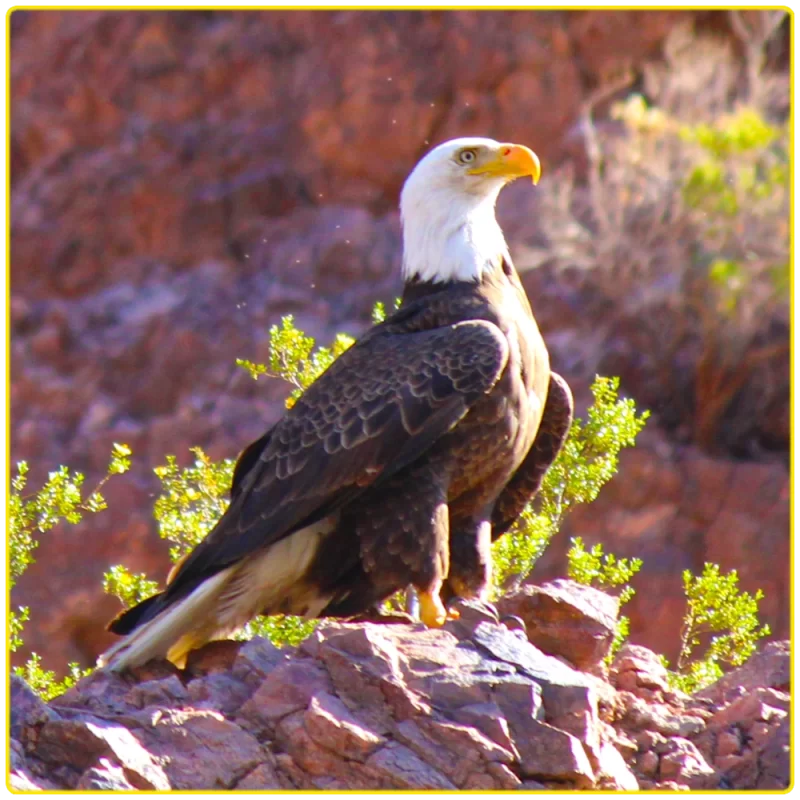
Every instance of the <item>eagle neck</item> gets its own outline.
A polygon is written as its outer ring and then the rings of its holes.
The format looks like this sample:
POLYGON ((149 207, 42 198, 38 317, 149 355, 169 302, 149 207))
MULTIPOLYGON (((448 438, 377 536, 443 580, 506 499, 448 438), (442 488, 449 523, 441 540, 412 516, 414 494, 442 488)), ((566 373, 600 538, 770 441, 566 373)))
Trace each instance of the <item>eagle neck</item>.
POLYGON ((480 282, 485 272, 498 262, 498 255, 506 255, 508 251, 504 237, 495 217, 495 203, 500 187, 496 192, 473 194, 463 193, 454 197, 453 193, 431 191, 421 198, 404 196, 401 208, 403 227, 403 277, 406 282, 415 281, 443 284, 460 281, 480 282))

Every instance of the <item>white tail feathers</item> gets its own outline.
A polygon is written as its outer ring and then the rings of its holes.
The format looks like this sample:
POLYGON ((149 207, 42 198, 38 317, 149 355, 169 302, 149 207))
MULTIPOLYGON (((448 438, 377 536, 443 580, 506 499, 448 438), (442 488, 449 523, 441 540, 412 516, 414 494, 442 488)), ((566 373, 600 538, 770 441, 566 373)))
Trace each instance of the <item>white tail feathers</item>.
POLYGON ((98 667, 118 671, 143 664, 153 658, 166 657, 179 668, 184 668, 188 653, 213 639, 230 635, 258 613, 287 613, 310 617, 318 616, 330 600, 330 595, 321 595, 314 583, 305 580, 306 574, 313 563, 321 542, 335 529, 337 518, 332 516, 295 532, 260 552, 254 553, 206 579, 187 597, 175 603, 133 631, 98 658, 98 667))
POLYGON ((215 616, 215 607, 234 568, 230 567, 208 578, 186 598, 170 607, 135 630, 100 656, 97 663, 98 667, 118 671, 143 664, 152 658, 168 656, 179 666, 193 646, 198 646, 206 640, 202 633, 208 629, 215 616))

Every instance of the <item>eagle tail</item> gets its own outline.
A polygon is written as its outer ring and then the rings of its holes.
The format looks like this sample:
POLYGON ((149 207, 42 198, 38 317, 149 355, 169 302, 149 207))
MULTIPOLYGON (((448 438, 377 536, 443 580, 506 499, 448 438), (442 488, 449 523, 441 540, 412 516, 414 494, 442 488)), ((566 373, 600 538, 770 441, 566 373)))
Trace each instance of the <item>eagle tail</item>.
POLYGON ((164 592, 159 592, 120 613, 107 624, 107 630, 121 636, 130 633, 150 619, 157 615, 163 602, 164 592))
POLYGON ((250 558, 240 560, 206 578, 187 596, 166 603, 162 595, 157 595, 124 612, 109 624, 109 630, 126 636, 98 658, 98 667, 119 671, 142 664, 153 658, 166 658, 180 668, 184 667, 188 653, 213 639, 233 633, 255 615, 285 613, 312 618, 317 617, 331 600, 331 593, 322 591, 316 581, 306 576, 318 557, 323 540, 337 528, 335 518, 326 518, 286 536, 250 558))
MULTIPOLYGON (((213 575, 205 580, 185 598, 172 604, 152 618, 140 625, 99 657, 97 664, 99 668, 107 668, 113 671, 119 671, 140 665, 153 658, 165 656, 181 669, 184 665, 189 651, 203 645, 214 633, 208 629, 208 621, 214 619, 216 604, 226 587, 233 568, 228 568, 213 575)), ((123 624, 127 621, 123 615, 118 621, 123 624)))

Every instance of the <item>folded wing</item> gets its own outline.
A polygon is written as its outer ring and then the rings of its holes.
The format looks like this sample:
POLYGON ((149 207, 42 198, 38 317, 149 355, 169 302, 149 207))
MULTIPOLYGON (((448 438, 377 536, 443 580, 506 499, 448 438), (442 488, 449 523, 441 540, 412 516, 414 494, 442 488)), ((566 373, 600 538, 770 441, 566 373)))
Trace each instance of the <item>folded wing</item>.
POLYGON ((120 615, 109 627, 113 632, 126 633, 147 622, 221 571, 320 521, 355 498, 368 487, 390 478, 423 454, 465 415, 473 403, 496 384, 506 365, 509 347, 498 327, 480 319, 428 330, 405 333, 379 328, 341 355, 267 434, 244 451, 235 472, 231 504, 214 529, 175 570, 165 592, 120 615))

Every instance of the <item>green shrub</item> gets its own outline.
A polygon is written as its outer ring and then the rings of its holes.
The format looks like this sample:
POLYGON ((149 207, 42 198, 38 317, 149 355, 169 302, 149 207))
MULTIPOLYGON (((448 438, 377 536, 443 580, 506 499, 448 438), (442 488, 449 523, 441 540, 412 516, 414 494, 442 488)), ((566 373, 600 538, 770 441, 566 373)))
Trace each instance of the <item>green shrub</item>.
POLYGON ((41 664, 41 657, 36 653, 32 653, 31 657, 21 666, 14 668, 14 673, 25 681, 31 689, 45 701, 49 701, 65 692, 79 680, 92 672, 92 668, 82 669, 79 664, 72 662, 67 666, 67 673, 60 681, 53 670, 44 670, 41 664))
MULTIPOLYGON (((580 536, 571 539, 572 545, 567 554, 568 574, 571 579, 581 584, 593 586, 608 591, 622 586, 618 596, 620 607, 629 601, 634 596, 635 591, 628 582, 641 568, 643 561, 638 558, 618 558, 613 554, 604 554, 602 545, 597 543, 590 550, 586 550, 580 536)), ((605 663, 610 663, 617 651, 628 637, 630 630, 630 619, 623 615, 617 622, 617 629, 605 663)))
MULTIPOLYGON (((89 495, 83 495, 84 474, 62 466, 50 473, 47 480, 39 490, 30 494, 23 494, 27 485, 28 463, 18 462, 16 475, 12 478, 8 509, 9 565, 9 583, 12 590, 17 580, 34 561, 34 552, 39 543, 39 537, 63 521, 75 525, 81 521, 84 513, 96 513, 107 508, 101 490, 112 476, 125 473, 130 467, 130 450, 126 445, 115 443, 106 475, 89 495)), ((62 693, 85 673, 74 662, 68 665, 68 675, 61 681, 57 680, 54 672, 42 670, 40 657, 34 652, 24 665, 15 668, 15 673, 26 679, 33 689, 47 699, 62 693)), ((22 633, 25 623, 30 620, 30 609, 25 606, 9 611, 9 648, 13 653, 23 645, 22 633)))
MULTIPOLYGON (((494 545, 495 586, 517 584, 527 575, 559 526, 564 515, 574 504, 591 502, 617 469, 617 459, 620 448, 632 445, 648 414, 637 415, 632 400, 618 400, 618 379, 598 377, 592 386, 594 402, 588 410, 586 423, 576 419, 562 453, 544 479, 537 510, 529 506, 509 533, 494 545)), ((180 469, 174 456, 167 456, 167 464, 154 470, 162 483, 162 492, 156 500, 154 514, 159 526, 159 535, 173 543, 170 557, 176 562, 206 536, 227 506, 235 461, 212 462, 200 448, 193 448, 195 463, 180 469)), ((241 359, 237 361, 255 379, 265 376, 282 378, 295 387, 286 404, 290 408, 303 389, 312 383, 354 340, 340 333, 331 347, 318 347, 314 340, 296 327, 290 315, 271 328, 268 364, 258 364, 241 359)), ((294 644, 313 629, 315 622, 289 617, 271 617, 254 620, 242 632, 241 636, 264 635, 277 645, 294 644)), ((120 564, 105 575, 105 589, 128 606, 153 593, 156 584, 143 575, 134 575, 120 564)), ((377 304, 373 312, 373 321, 380 322, 385 316, 383 304, 377 304)), ((403 599, 401 594, 388 603, 389 608, 400 609, 403 599)))
MULTIPOLYGON (((159 535, 172 543, 170 558, 176 563, 205 537, 228 506, 235 462, 232 458, 214 463, 200 447, 194 447, 194 464, 184 468, 179 467, 175 455, 166 455, 166 464, 154 470, 162 485, 154 509, 159 535)), ((287 409, 291 407, 304 390, 343 352, 355 342, 353 338, 343 333, 337 334, 331 347, 316 346, 316 342, 295 326, 292 315, 288 315, 270 329, 270 344, 268 364, 261 364, 242 359, 235 362, 257 380, 262 377, 281 378, 294 387, 286 402, 287 409)), ((317 621, 286 615, 275 615, 253 619, 237 634, 237 638, 265 637, 278 646, 296 645, 314 629, 317 621)), ((135 575, 122 565, 117 565, 104 575, 104 589, 129 607, 155 592, 159 585, 143 574, 135 575)), ((383 314, 383 305, 378 305, 373 313, 374 319, 383 314)))
POLYGON ((498 591, 505 591, 520 583, 529 573, 560 526, 565 514, 574 506, 595 500, 602 486, 610 480, 618 469, 618 454, 622 448, 633 446, 650 413, 646 411, 638 415, 631 399, 618 399, 619 379, 597 376, 591 387, 594 403, 588 408, 586 423, 578 417, 574 420, 563 449, 545 476, 538 496, 533 504, 529 504, 507 534, 500 538, 493 546, 494 585, 498 591))
MULTIPOLYGON (((161 482, 161 491, 154 504, 154 516, 158 524, 158 535, 172 543, 169 553, 172 561, 177 562, 208 534, 227 507, 235 461, 230 459, 214 463, 199 446, 191 449, 195 456, 194 463, 184 468, 179 467, 175 456, 167 455, 167 464, 154 469, 161 482)), ((266 637, 279 646, 296 644, 312 631, 316 623, 296 617, 259 617, 249 623, 237 634, 237 638, 266 637)), ((134 605, 157 591, 158 583, 143 574, 134 574, 122 565, 115 565, 104 576, 104 590, 119 599, 126 608, 134 605)))
MULTIPOLYGON (((332 345, 328 347, 315 347, 315 340, 295 327, 292 314, 282 318, 281 325, 273 325, 270 330, 269 365, 259 364, 243 359, 237 359, 237 364, 248 371, 255 380, 262 376, 283 378, 295 387, 286 402, 286 407, 291 408, 302 393, 340 355, 354 343, 354 338, 344 333, 337 334, 332 345)), ((373 313, 374 318, 383 314, 383 306, 379 304, 373 313)))
POLYGON ((675 671, 668 672, 671 685, 687 693, 693 693, 719 679, 723 673, 722 665, 740 666, 754 653, 759 639, 770 634, 769 625, 760 626, 757 615, 759 601, 764 597, 760 589, 754 595, 738 591, 738 575, 736 570, 721 575, 719 565, 706 563, 700 576, 693 575, 687 569, 683 574, 684 591, 687 599, 687 609, 681 629, 681 647, 675 671), (704 638, 707 644, 702 658, 694 654, 704 638))

